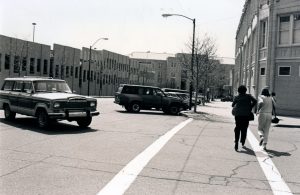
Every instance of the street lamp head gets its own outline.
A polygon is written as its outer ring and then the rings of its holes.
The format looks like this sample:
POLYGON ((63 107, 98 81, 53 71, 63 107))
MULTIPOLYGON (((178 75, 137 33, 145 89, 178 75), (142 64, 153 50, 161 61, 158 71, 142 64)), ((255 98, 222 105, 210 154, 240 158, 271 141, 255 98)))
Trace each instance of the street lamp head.
POLYGON ((32 25, 36 25, 36 23, 32 23, 32 25))
POLYGON ((103 40, 109 40, 109 38, 103 38, 103 40))
POLYGON ((166 17, 164 18, 172 16, 172 14, 162 14, 162 17, 166 17))

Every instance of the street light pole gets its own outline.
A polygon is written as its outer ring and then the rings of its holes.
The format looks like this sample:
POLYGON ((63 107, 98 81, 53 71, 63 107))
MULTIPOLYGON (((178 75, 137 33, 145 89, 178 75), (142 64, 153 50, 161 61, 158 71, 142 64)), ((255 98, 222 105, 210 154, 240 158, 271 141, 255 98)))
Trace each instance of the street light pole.
POLYGON ((90 70, 91 72, 90 68, 91 70, 91 54, 93 46, 100 40, 108 40, 108 38, 101 38, 97 39, 90 47, 89 49, 89 53, 88 68, 88 97, 90 94, 90 85, 91 75, 90 70))
MULTIPOLYGON (((189 110, 191 110, 192 104, 192 95, 194 94, 192 94, 194 82, 194 53, 195 37, 195 26, 196 20, 195 18, 193 19, 184 15, 178 14, 162 14, 163 18, 164 17, 176 16, 183 17, 192 21, 193 23, 193 33, 192 44, 192 48, 191 65, 191 77, 189 91, 190 98, 189 101, 189 110)), ((196 105, 196 102, 195 103, 196 105)))
POLYGON ((34 43, 35 31, 35 27, 36 23, 32 23, 33 27, 33 41, 34 43))

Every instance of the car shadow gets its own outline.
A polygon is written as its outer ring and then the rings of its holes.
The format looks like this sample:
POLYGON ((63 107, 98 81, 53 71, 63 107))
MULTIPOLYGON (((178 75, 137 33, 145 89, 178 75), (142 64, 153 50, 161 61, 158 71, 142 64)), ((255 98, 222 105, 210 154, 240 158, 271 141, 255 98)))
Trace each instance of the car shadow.
POLYGON ((1 117, 0 122, 23 130, 27 130, 50 135, 67 134, 76 134, 89 133, 98 131, 97 129, 93 129, 89 127, 84 128, 74 125, 65 123, 57 122, 53 122, 48 126, 50 127, 42 128, 37 127, 37 123, 35 118, 25 117, 27 118, 16 118, 13 120, 9 121, 2 118, 1 117))
POLYGON ((288 125, 282 124, 278 124, 276 125, 275 126, 275 127, 279 127, 290 128, 300 128, 300 125, 288 125))
POLYGON ((116 112, 127 114, 140 114, 153 115, 168 116, 179 116, 179 112, 178 115, 176 115, 166 114, 161 111, 154 111, 156 110, 150 111, 141 111, 137 113, 125 111, 123 110, 116 110, 116 112))

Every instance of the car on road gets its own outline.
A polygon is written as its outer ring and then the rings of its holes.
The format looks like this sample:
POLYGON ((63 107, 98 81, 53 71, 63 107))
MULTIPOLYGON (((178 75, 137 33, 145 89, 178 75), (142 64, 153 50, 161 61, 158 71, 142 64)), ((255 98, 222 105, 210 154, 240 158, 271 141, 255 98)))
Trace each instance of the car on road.
POLYGON ((118 90, 115 94, 115 99, 114 103, 124 106, 127 111, 136 113, 142 110, 150 110, 152 109, 161 110, 165 113, 174 115, 178 114, 182 110, 188 109, 188 104, 178 97, 174 97, 168 96, 158 87, 139 85, 121 84, 118 89, 118 90))
POLYGON ((226 97, 222 97, 221 100, 223 102, 227 101, 231 101, 232 102, 233 101, 233 97, 231 96, 224 96, 226 97))
POLYGON ((52 121, 61 120, 76 121, 80 127, 86 127, 90 125, 93 116, 99 115, 99 112, 96 110, 97 106, 97 99, 75 94, 72 93, 68 85, 64 80, 41 77, 20 77, 16 78, 6 78, 0 92, 0 109, 4 110, 5 119, 10 120, 15 119, 16 113, 24 115, 33 116, 37 118, 38 126, 42 128, 47 127, 52 121))

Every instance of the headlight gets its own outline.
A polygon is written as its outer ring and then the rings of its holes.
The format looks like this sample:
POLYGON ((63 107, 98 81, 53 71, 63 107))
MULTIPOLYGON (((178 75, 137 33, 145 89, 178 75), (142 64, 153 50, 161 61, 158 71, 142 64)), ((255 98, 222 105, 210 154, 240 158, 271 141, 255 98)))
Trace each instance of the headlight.
POLYGON ((90 102, 90 107, 95 107, 96 105, 96 103, 94 102, 90 102))
POLYGON ((60 107, 60 103, 56 102, 55 102, 53 106, 55 108, 59 108, 60 107))

